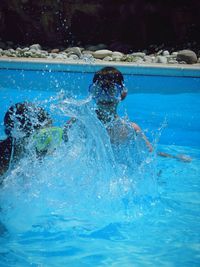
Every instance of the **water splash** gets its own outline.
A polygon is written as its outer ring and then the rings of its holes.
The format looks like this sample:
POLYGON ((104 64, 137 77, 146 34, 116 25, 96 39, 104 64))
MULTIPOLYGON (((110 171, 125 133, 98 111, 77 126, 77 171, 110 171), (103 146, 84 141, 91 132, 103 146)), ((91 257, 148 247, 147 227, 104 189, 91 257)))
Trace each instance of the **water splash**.
POLYGON ((72 224, 68 222, 83 222, 84 225, 102 225, 117 221, 132 220, 144 211, 144 206, 147 204, 151 206, 153 200, 157 195, 155 176, 155 169, 153 158, 148 155, 140 139, 131 139, 126 143, 116 146, 111 144, 109 135, 105 128, 97 118, 94 110, 91 104, 90 98, 81 101, 66 98, 66 99, 51 101, 51 111, 56 113, 77 119, 69 129, 68 134, 68 143, 63 142, 53 154, 46 157, 39 162, 36 158, 36 154, 30 149, 26 154, 9 174, 5 180, 3 188, 1 188, 0 197, 2 211, 1 216, 3 222, 7 225, 8 229, 23 231, 27 230, 39 225, 45 225, 51 216, 57 216, 66 222, 65 227, 72 224))

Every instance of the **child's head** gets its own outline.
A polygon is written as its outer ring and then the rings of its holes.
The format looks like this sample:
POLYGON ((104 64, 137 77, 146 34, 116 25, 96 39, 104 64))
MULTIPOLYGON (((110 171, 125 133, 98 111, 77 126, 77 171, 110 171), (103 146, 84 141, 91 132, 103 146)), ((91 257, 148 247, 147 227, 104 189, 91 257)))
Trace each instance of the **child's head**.
POLYGON ((97 103, 111 103, 115 104, 122 100, 126 97, 127 91, 127 90, 124 85, 124 79, 122 74, 120 71, 113 67, 105 67, 99 71, 96 72, 93 78, 93 84, 90 86, 89 91, 97 103))
POLYGON ((24 102, 22 103, 18 103, 11 106, 6 113, 4 117, 4 122, 5 132, 8 137, 18 138, 16 139, 27 137, 31 135, 34 131, 41 128, 46 127, 52 124, 52 121, 49 115, 43 108, 35 106, 35 105, 31 103, 24 102))

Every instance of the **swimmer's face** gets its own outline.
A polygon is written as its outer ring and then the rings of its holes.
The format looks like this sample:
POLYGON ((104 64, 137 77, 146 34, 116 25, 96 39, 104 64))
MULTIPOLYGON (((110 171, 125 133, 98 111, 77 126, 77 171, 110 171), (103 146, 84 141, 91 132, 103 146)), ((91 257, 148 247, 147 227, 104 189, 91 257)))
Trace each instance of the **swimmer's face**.
POLYGON ((120 102, 119 101, 124 99, 127 93, 127 89, 125 88, 124 84, 121 85, 113 82, 99 81, 98 81, 94 83, 89 87, 89 91, 92 96, 92 98, 96 101, 97 105, 98 103, 110 105, 116 103, 120 102))

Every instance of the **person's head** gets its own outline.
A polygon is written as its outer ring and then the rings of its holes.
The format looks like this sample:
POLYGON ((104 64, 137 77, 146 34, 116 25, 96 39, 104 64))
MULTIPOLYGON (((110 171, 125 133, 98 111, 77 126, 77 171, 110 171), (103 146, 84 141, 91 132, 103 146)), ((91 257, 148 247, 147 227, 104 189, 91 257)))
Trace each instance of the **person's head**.
POLYGON ((111 105, 115 105, 126 97, 127 93, 127 89, 125 88, 123 75, 120 71, 113 67, 105 67, 100 70, 96 72, 93 78, 93 82, 91 86, 90 84, 89 91, 90 93, 97 104, 111 105))
POLYGON ((42 108, 34 105, 34 104, 26 102, 21 102, 23 103, 18 103, 11 106, 6 113, 4 117, 4 122, 5 132, 8 137, 19 139, 27 137, 28 137, 35 132, 34 131, 51 125, 52 121, 48 113, 42 108))

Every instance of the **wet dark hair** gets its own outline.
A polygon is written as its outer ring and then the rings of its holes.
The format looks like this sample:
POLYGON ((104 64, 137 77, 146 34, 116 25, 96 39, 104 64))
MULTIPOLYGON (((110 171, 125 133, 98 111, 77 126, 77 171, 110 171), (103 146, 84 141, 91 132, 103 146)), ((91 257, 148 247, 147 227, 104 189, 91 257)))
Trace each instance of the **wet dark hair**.
POLYGON ((122 73, 120 71, 113 67, 105 67, 100 70, 96 72, 93 78, 93 83, 101 83, 101 86, 106 87, 110 85, 111 84, 117 84, 121 86, 123 86, 124 79, 122 73))
POLYGON ((4 122, 5 132, 7 136, 12 137, 13 137, 13 133, 14 129, 16 129, 22 133, 27 137, 31 135, 32 134, 34 130, 39 129, 52 123, 52 121, 48 113, 42 108, 34 105, 33 103, 24 102, 22 103, 17 103, 11 106, 6 113, 4 117, 4 122))

